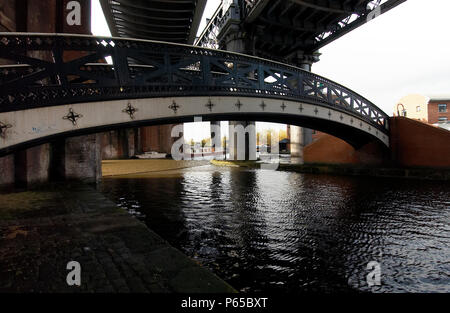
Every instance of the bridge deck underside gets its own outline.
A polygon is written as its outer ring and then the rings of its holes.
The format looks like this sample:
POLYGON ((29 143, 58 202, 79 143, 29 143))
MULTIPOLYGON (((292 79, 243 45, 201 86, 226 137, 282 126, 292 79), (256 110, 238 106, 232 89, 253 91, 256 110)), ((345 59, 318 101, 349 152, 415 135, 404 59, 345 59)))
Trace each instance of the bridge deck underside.
POLYGON ((345 34, 352 23, 360 25, 366 21, 368 12, 376 5, 383 4, 381 13, 403 2, 404 0, 375 1, 371 0, 320 1, 314 0, 277 0, 275 1, 252 1, 255 7, 248 6, 246 14, 249 18, 244 21, 249 29, 262 30, 255 38, 255 49, 260 53, 256 55, 269 56, 280 56, 280 59, 285 59, 294 52, 301 51, 308 53, 312 53, 327 43, 324 38, 332 34, 335 39, 345 34), (265 6, 259 13, 252 17, 252 13, 258 9, 258 5, 265 6))
POLYGON ((140 0, 101 0, 102 7, 110 29, 113 36, 131 38, 139 38, 143 39, 165 41, 179 43, 193 43, 203 12, 207 0, 160 0, 156 1, 140 0))
POLYGON ((319 1, 289 1, 278 0, 270 2, 252 23, 252 27, 264 29, 264 33, 256 37, 255 44, 255 48, 259 51, 264 51, 270 55, 278 55, 286 56, 298 50, 308 51, 311 52, 315 43, 316 36, 322 32, 329 30, 331 26, 345 19, 366 5, 369 1, 365 0, 329 1, 321 1, 328 3, 320 5, 315 3, 319 1))
POLYGON ((237 29, 251 41, 246 44, 247 53, 285 63, 296 64, 306 55, 310 56, 324 46, 351 31, 406 1, 407 0, 354 0, 336 1, 314 0, 234 0, 230 7, 225 1, 216 11, 198 39, 196 45, 212 48, 225 48, 230 39, 237 29))

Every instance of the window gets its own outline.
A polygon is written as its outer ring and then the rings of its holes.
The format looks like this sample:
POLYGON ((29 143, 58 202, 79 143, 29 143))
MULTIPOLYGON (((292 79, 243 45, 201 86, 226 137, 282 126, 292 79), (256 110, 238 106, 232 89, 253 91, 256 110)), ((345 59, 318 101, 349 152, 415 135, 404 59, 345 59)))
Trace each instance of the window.
POLYGON ((421 107, 419 106, 416 107, 416 112, 421 112, 421 107))
POLYGON ((439 117, 438 119, 438 123, 446 123, 448 121, 447 117, 439 117))
POLYGON ((447 104, 438 104, 438 111, 439 113, 443 113, 447 112, 447 104))

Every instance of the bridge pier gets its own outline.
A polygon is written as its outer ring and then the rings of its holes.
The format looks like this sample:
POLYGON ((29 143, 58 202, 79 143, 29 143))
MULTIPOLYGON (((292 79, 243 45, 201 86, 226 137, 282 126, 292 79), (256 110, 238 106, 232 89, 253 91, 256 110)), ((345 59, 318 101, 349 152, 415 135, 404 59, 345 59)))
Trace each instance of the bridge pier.
POLYGON ((100 134, 91 135, 69 138, 49 143, 18 151, 14 155, 10 155, 0 158, 0 167, 2 171, 0 178, 0 185, 10 185, 14 184, 20 187, 24 187, 48 182, 67 179, 72 180, 97 181, 101 178, 101 156, 100 152, 101 144, 101 138, 100 134))
POLYGON ((299 164, 303 164, 304 163, 303 154, 303 143, 302 128, 297 126, 292 125, 288 125, 288 135, 290 139, 290 145, 291 163, 299 164))
MULTIPOLYGON (((293 125, 288 125, 288 135, 290 139, 291 163, 300 164, 304 164, 303 151, 304 147, 312 143, 312 130, 308 128, 301 127, 293 125)), ((294 57, 294 61, 299 65, 299 67, 306 71, 311 72, 313 63, 318 61, 319 54, 307 55, 301 53, 297 53, 294 57)))
POLYGON ((101 149, 102 133, 88 135, 68 138, 61 140, 52 143, 51 150, 50 174, 49 176, 51 181, 72 180, 79 180, 89 182, 95 182, 100 180, 102 176, 102 169, 101 164, 102 156, 101 149))
POLYGON ((51 153, 49 173, 49 181, 79 180, 89 182, 95 182, 100 180, 102 176, 102 159, 101 148, 102 134, 99 133, 90 135, 68 138, 52 142, 51 147, 51 153))
POLYGON ((134 156, 140 152, 140 147, 139 143, 140 135, 140 129, 134 128, 129 129, 121 129, 114 131, 104 132, 102 135, 102 160, 121 159, 127 159, 134 156))
MULTIPOLYGON (((256 129, 254 121, 229 121, 229 144, 230 160, 256 160, 256 129), (244 146, 239 147, 238 135, 235 131, 237 126, 241 126, 246 130, 245 135, 245 141, 244 146), (246 151, 239 151, 242 147, 246 151)), ((246 53, 252 55, 252 44, 250 39, 246 36, 245 32, 242 32, 237 25, 234 25, 229 28, 225 34, 221 34, 224 39, 224 44, 227 51, 242 53, 246 53)))
POLYGON ((67 138, 65 144, 64 167, 65 172, 64 175, 66 180, 98 181, 102 178, 101 157, 101 133, 77 137, 67 138))
POLYGON ((43 183, 47 182, 49 179, 50 155, 50 144, 44 144, 16 152, 14 156, 15 182, 17 186, 24 186, 43 183))
POLYGON ((15 172, 14 155, 8 155, 0 158, 0 167, 1 171, 0 180, 0 186, 2 186, 13 185, 15 181, 15 172))
POLYGON ((102 133, 102 160, 121 159, 127 159, 143 152, 155 151, 170 154, 173 143, 175 138, 171 138, 171 131, 174 124, 169 124, 165 125, 159 125, 142 127, 138 128, 122 129, 102 133))
MULTIPOLYGON (((211 143, 212 150, 211 150, 213 154, 222 152, 221 131, 221 125, 220 121, 211 121, 210 123, 211 143)), ((217 157, 217 155, 214 156, 217 157)))
POLYGON ((162 125, 148 126, 140 128, 140 134, 138 139, 139 143, 139 149, 143 152, 155 151, 168 154, 172 154, 171 153, 172 146, 176 139, 171 136, 172 128, 177 124, 165 124, 167 125, 162 125))
POLYGON ((255 122, 247 121, 229 121, 229 159, 237 161, 238 160, 256 160, 256 129, 255 122))

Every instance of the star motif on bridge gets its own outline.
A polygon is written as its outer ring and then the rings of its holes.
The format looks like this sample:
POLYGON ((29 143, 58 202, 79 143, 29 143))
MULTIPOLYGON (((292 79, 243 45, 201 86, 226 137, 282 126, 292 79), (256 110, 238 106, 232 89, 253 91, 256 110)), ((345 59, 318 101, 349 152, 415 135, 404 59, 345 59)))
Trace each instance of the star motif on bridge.
POLYGON ((0 137, 4 138, 7 129, 12 128, 12 125, 8 124, 7 124, 0 122, 0 137))
POLYGON ((287 107, 284 102, 283 100, 281 107, 281 108, 284 112, 286 108, 287 107))
POLYGON ((304 109, 302 104, 300 104, 299 109, 300 112, 304 111, 302 110, 304 109))
POLYGON ((328 113, 329 118, 331 118, 332 114, 330 110, 328 113))
POLYGON ((215 106, 211 101, 211 99, 209 99, 207 104, 205 105, 209 110, 211 113, 214 106, 215 106))
POLYGON ((131 117, 129 118, 134 119, 134 115, 138 110, 138 109, 132 106, 131 103, 128 103, 127 107, 121 111, 124 113, 126 113, 131 117))
POLYGON ((74 126, 77 125, 77 120, 83 117, 83 115, 79 114, 74 112, 72 108, 71 109, 70 107, 69 112, 66 116, 63 117, 64 120, 68 120, 71 121, 74 126))
POLYGON ((264 112, 266 107, 267 106, 263 100, 261 104, 260 103, 260 107, 261 107, 264 112))
POLYGON ((342 114, 341 113, 340 117, 341 122, 344 118, 342 114))
POLYGON ((173 110, 174 114, 175 112, 175 115, 180 107, 180 105, 179 105, 173 100, 172 104, 169 106, 167 107, 172 110, 173 110))
POLYGON ((240 109, 243 105, 240 101, 239 99, 235 105, 238 109, 239 111, 240 109))
POLYGON ((360 127, 364 126, 363 125, 361 121, 360 123, 360 127))
POLYGON ((317 116, 318 113, 319 112, 317 108, 316 107, 314 111, 317 116))
POLYGON ((353 118, 351 118, 350 123, 353 124, 354 122, 353 118))

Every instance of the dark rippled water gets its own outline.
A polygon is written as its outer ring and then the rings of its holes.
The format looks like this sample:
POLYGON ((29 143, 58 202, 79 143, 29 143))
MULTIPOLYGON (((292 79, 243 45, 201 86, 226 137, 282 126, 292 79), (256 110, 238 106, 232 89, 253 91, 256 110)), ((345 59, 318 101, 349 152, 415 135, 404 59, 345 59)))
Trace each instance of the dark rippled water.
POLYGON ((181 171, 125 178, 110 178, 104 180, 100 189, 120 206, 144 221, 152 229, 186 254, 198 260, 239 290, 254 292, 302 292, 306 291, 337 292, 367 291, 374 292, 450 292, 450 184, 441 182, 412 181, 408 180, 320 176, 286 172, 236 169, 206 166, 181 171), (381 264, 381 286, 369 287, 366 280, 369 271, 366 267, 371 260, 381 264))

